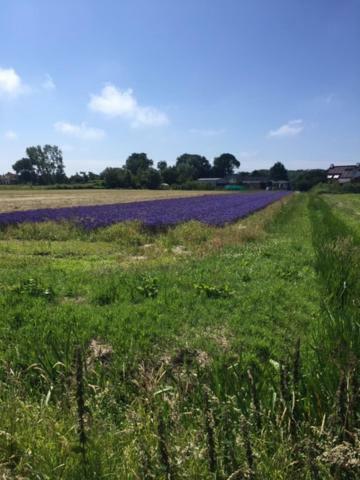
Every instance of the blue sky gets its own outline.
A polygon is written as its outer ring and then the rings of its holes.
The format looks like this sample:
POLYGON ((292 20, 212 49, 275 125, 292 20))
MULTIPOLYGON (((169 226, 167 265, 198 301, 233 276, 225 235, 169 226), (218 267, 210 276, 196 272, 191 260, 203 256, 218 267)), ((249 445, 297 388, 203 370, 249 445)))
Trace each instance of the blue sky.
POLYGON ((107 166, 121 166, 131 152, 144 151, 155 161, 167 160, 171 165, 181 153, 201 153, 211 160, 221 152, 232 152, 239 158, 243 170, 268 167, 279 160, 289 168, 325 168, 331 163, 351 163, 360 161, 360 0, 61 0, 0 0, 0 172, 7 171, 16 160, 22 157, 27 146, 35 144, 58 144, 63 150, 67 173, 83 170, 100 171, 107 166))

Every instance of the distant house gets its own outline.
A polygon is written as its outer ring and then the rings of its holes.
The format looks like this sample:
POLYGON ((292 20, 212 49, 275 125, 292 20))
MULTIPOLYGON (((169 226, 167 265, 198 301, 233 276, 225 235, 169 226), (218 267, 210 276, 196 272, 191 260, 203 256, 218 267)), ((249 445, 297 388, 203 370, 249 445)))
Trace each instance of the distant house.
POLYGON ((236 185, 240 183, 241 183, 241 178, 240 174, 236 173, 228 175, 223 179, 226 181, 228 185, 236 185))
POLYGON ((290 190, 290 181, 285 180, 274 181, 265 176, 249 176, 242 179, 238 174, 234 174, 224 177, 226 178, 199 178, 197 182, 204 185, 210 185, 216 187, 226 187, 230 189, 229 187, 243 187, 240 189, 266 190, 264 189, 273 190, 290 190))
POLYGON ((6 185, 15 184, 17 179, 17 175, 10 172, 7 173, 3 175, 0 175, 0 184, 6 185))
POLYGON ((250 189, 264 189, 270 186, 272 184, 271 183, 268 177, 250 177, 243 179, 241 183, 246 186, 250 189))
POLYGON ((224 186, 228 184, 228 183, 225 179, 221 178, 199 178, 198 177, 197 182, 204 185, 219 186, 224 186))
POLYGON ((278 181, 272 180, 271 183, 271 189, 274 190, 290 190, 291 186, 290 187, 290 182, 286 180, 276 180, 278 181))
POLYGON ((342 184, 353 182, 360 182, 360 163, 353 165, 348 165, 336 166, 332 163, 327 171, 327 178, 328 182, 336 182, 342 184))

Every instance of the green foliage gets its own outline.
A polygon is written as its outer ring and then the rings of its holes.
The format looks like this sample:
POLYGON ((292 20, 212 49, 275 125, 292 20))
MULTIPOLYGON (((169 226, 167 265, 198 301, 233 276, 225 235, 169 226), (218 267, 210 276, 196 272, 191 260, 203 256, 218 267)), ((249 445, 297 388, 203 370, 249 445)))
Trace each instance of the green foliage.
POLYGON ((156 169, 152 168, 153 161, 147 158, 145 153, 138 154, 134 153, 127 160, 124 168, 115 168, 107 167, 101 174, 106 188, 145 188, 154 189, 159 187, 161 182, 161 175, 156 169))
POLYGON ((132 153, 128 158, 125 163, 125 167, 134 175, 138 175, 141 171, 145 171, 149 169, 153 164, 152 160, 148 158, 146 153, 132 153))
MULTIPOLYGON (((57 222, 47 221, 49 222, 30 223, 32 222, 8 226, 0 230, 0 239, 13 239, 35 241, 35 240, 44 241, 65 241, 71 239, 77 239, 84 238, 85 234, 81 228, 70 222, 65 221, 61 222, 57 222)), ((48 245, 50 250, 51 245, 48 245)))
POLYGON ((115 168, 107 167, 101 174, 102 179, 103 177, 104 183, 105 188, 128 188, 132 186, 133 182, 132 176, 130 170, 123 168, 115 168))
POLYGON ((43 184, 54 183, 60 183, 66 180, 62 152, 56 145, 45 145, 43 147, 39 146, 28 147, 26 150, 27 157, 17 161, 12 167, 18 176, 19 182, 27 182, 43 184))
POLYGON ((175 185, 178 180, 178 172, 176 167, 174 166, 170 166, 161 170, 161 177, 163 182, 168 184, 171 185, 175 185))
POLYGON ((203 283, 199 283, 201 284, 194 284, 194 287, 197 291, 205 293, 205 295, 209 298, 228 298, 234 295, 235 295, 235 291, 231 289, 228 285, 218 286, 214 285, 210 285, 203 283))
POLYGON ((34 297, 42 297, 50 301, 54 299, 55 294, 51 286, 45 287, 37 280, 33 278, 24 279, 20 284, 14 291, 21 295, 25 294, 34 297))
POLYGON ((360 281, 358 273, 360 268, 360 238, 330 207, 321 197, 312 195, 310 199, 311 215, 313 226, 313 240, 316 250, 316 266, 324 293, 324 315, 314 333, 316 346, 321 340, 321 348, 315 348, 318 363, 321 367, 319 374, 322 378, 323 386, 327 395, 331 392, 335 396, 342 376, 351 376, 359 374, 360 362, 360 318, 358 306, 358 299, 360 295, 360 281))
POLYGON ((90 240, 97 241, 113 242, 124 247, 137 247, 150 241, 151 237, 150 233, 142 226, 140 222, 132 221, 127 222, 123 222, 111 225, 100 229, 90 234, 90 240))
POLYGON ((340 184, 336 182, 332 183, 322 183, 317 186, 314 191, 320 194, 327 194, 325 193, 334 194, 360 194, 360 183, 352 183, 340 184))
POLYGON ((282 180, 288 180, 288 173, 286 169, 282 163, 280 162, 276 162, 270 169, 269 171, 270 179, 275 181, 282 180))
POLYGON ((224 177, 233 174, 235 169, 240 167, 240 163, 235 156, 229 153, 224 153, 214 159, 213 166, 213 175, 216 177, 224 177))
POLYGON ((156 298, 159 292, 159 279, 149 274, 144 274, 140 276, 139 282, 140 284, 136 286, 137 292, 138 292, 145 297, 150 298, 156 298))
POLYGON ((308 170, 299 172, 299 174, 295 175, 292 179, 292 185, 294 190, 305 191, 309 191, 315 186, 323 182, 326 182, 326 171, 319 169, 308 170))
POLYGON ((159 172, 155 169, 153 168, 149 168, 145 170, 140 170, 134 180, 135 184, 135 186, 139 186, 142 188, 155 189, 159 187, 161 182, 161 176, 159 172))
POLYGON ((188 181, 195 180, 201 177, 209 177, 211 170, 211 166, 208 160, 203 156, 196 154, 189 154, 185 153, 178 157, 176 162, 176 166, 178 178, 178 183, 183 183, 188 181))

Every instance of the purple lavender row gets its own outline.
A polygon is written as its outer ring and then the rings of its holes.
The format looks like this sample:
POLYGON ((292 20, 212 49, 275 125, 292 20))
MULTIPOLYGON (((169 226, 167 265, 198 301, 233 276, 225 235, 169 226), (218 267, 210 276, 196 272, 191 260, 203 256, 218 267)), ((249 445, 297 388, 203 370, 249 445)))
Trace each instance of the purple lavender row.
POLYGON ((41 209, 4 213, 0 213, 0 226, 16 224, 27 222, 62 221, 66 220, 74 222, 89 230, 107 226, 115 223, 136 220, 141 222, 146 226, 152 227, 172 225, 192 220, 196 220, 211 225, 221 226, 235 221, 263 208, 289 194, 289 192, 277 191, 279 192, 265 192, 249 194, 210 195, 187 198, 179 198, 104 205, 67 207, 63 208, 41 209))

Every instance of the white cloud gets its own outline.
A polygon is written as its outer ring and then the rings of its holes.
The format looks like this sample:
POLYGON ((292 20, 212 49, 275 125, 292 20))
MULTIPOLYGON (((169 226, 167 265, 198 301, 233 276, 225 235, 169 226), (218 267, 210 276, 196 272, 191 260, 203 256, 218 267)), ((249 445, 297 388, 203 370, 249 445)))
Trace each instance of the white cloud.
POLYGON ((55 130, 65 135, 66 135, 84 140, 100 140, 105 137, 105 131, 101 129, 87 126, 85 122, 78 125, 65 122, 58 122, 54 124, 55 130))
POLYGON ((292 137, 297 135, 301 133, 304 128, 303 121, 302 119, 295 119, 297 120, 292 120, 281 126, 278 129, 269 131, 270 132, 266 135, 270 138, 277 137, 277 138, 288 137, 292 137))
POLYGON ((7 140, 11 140, 12 141, 17 139, 18 137, 17 133, 15 131, 11 130, 7 130, 4 134, 4 136, 7 140))
POLYGON ((49 91, 57 89, 56 88, 56 86, 52 78, 48 73, 47 75, 46 73, 44 82, 42 84, 42 88, 49 91))
POLYGON ((132 127, 145 126, 160 126, 168 124, 169 120, 166 114, 153 107, 147 106, 140 106, 134 96, 133 89, 121 90, 110 84, 104 87, 99 95, 92 95, 88 107, 95 112, 99 112, 111 117, 121 117, 130 120, 132 127))
POLYGON ((190 129, 190 133, 207 137, 209 137, 221 135, 225 133, 225 129, 200 129, 192 128, 194 129, 190 129))
POLYGON ((22 81, 20 77, 13 68, 3 69, 5 68, 0 68, 0 96, 5 95, 15 97, 24 92, 26 88, 22 81))

